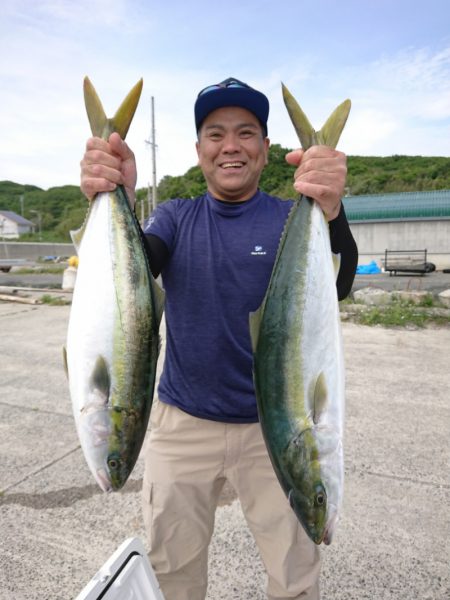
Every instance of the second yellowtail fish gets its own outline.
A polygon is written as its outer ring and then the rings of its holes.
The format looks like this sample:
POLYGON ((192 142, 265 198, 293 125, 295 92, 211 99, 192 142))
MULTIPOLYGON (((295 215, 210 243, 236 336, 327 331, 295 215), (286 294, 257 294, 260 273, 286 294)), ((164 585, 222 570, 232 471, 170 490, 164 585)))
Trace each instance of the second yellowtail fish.
MULTIPOLYGON (((339 259, 332 256, 328 225, 320 207, 310 199, 302 197, 293 206, 282 236, 267 293, 259 310, 249 316, 254 358, 254 380, 261 426, 272 464, 282 487, 305 531, 316 544, 330 544, 341 505, 343 488, 344 365, 336 282, 339 259)), ((289 91, 283 85, 283 95, 287 108, 304 150, 315 144, 324 144, 334 148, 346 121, 351 104, 347 100, 337 108, 319 132, 315 131, 289 91)))

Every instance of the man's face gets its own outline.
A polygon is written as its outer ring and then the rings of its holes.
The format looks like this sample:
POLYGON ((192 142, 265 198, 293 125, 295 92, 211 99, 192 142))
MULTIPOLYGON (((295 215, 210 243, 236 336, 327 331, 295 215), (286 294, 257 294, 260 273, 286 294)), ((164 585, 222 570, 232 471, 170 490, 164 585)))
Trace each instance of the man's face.
POLYGON ((261 173, 267 162, 268 157, 269 139, 264 137, 261 126, 255 115, 245 109, 238 107, 226 107, 215 110, 208 115, 203 122, 199 134, 199 139, 196 145, 199 163, 207 183, 209 191, 216 199, 230 201, 240 201, 250 199, 257 190, 261 173))

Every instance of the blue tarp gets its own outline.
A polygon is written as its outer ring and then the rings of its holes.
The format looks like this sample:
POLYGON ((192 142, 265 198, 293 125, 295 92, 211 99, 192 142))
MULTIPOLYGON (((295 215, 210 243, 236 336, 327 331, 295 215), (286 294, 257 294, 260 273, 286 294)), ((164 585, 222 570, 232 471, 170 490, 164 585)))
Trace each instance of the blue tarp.
POLYGON ((381 269, 380 268, 375 261, 371 261, 371 263, 364 265, 358 265, 356 272, 356 274, 364 275, 381 273, 381 269))

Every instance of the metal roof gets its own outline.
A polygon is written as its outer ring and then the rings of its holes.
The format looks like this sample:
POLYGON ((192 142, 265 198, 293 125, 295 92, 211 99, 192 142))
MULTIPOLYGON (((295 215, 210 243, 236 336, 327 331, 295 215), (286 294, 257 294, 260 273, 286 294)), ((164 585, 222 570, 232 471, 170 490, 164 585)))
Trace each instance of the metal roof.
POLYGON ((33 225, 33 223, 14 212, 5 210, 0 210, 0 215, 20 225, 33 225))
POLYGON ((343 201, 348 221, 386 221, 399 220, 450 219, 450 190, 434 190, 419 192, 407 192, 386 194, 351 196, 344 197, 343 201))

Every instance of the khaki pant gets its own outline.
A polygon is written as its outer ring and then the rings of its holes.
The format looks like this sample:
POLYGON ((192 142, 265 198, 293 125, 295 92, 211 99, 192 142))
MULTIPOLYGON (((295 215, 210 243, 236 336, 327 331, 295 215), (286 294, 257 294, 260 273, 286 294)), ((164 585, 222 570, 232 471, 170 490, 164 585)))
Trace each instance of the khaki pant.
POLYGON ((143 512, 151 549, 149 556, 166 600, 204 600, 207 587, 207 553, 214 526, 215 509, 223 485, 227 479, 238 494, 244 515, 257 544, 268 575, 268 598, 272 600, 291 599, 319 600, 319 587, 320 555, 317 546, 307 537, 290 507, 274 474, 264 443, 259 424, 227 424, 195 418, 174 407, 155 400, 151 420, 152 424, 145 451, 145 470, 143 488, 143 512))

